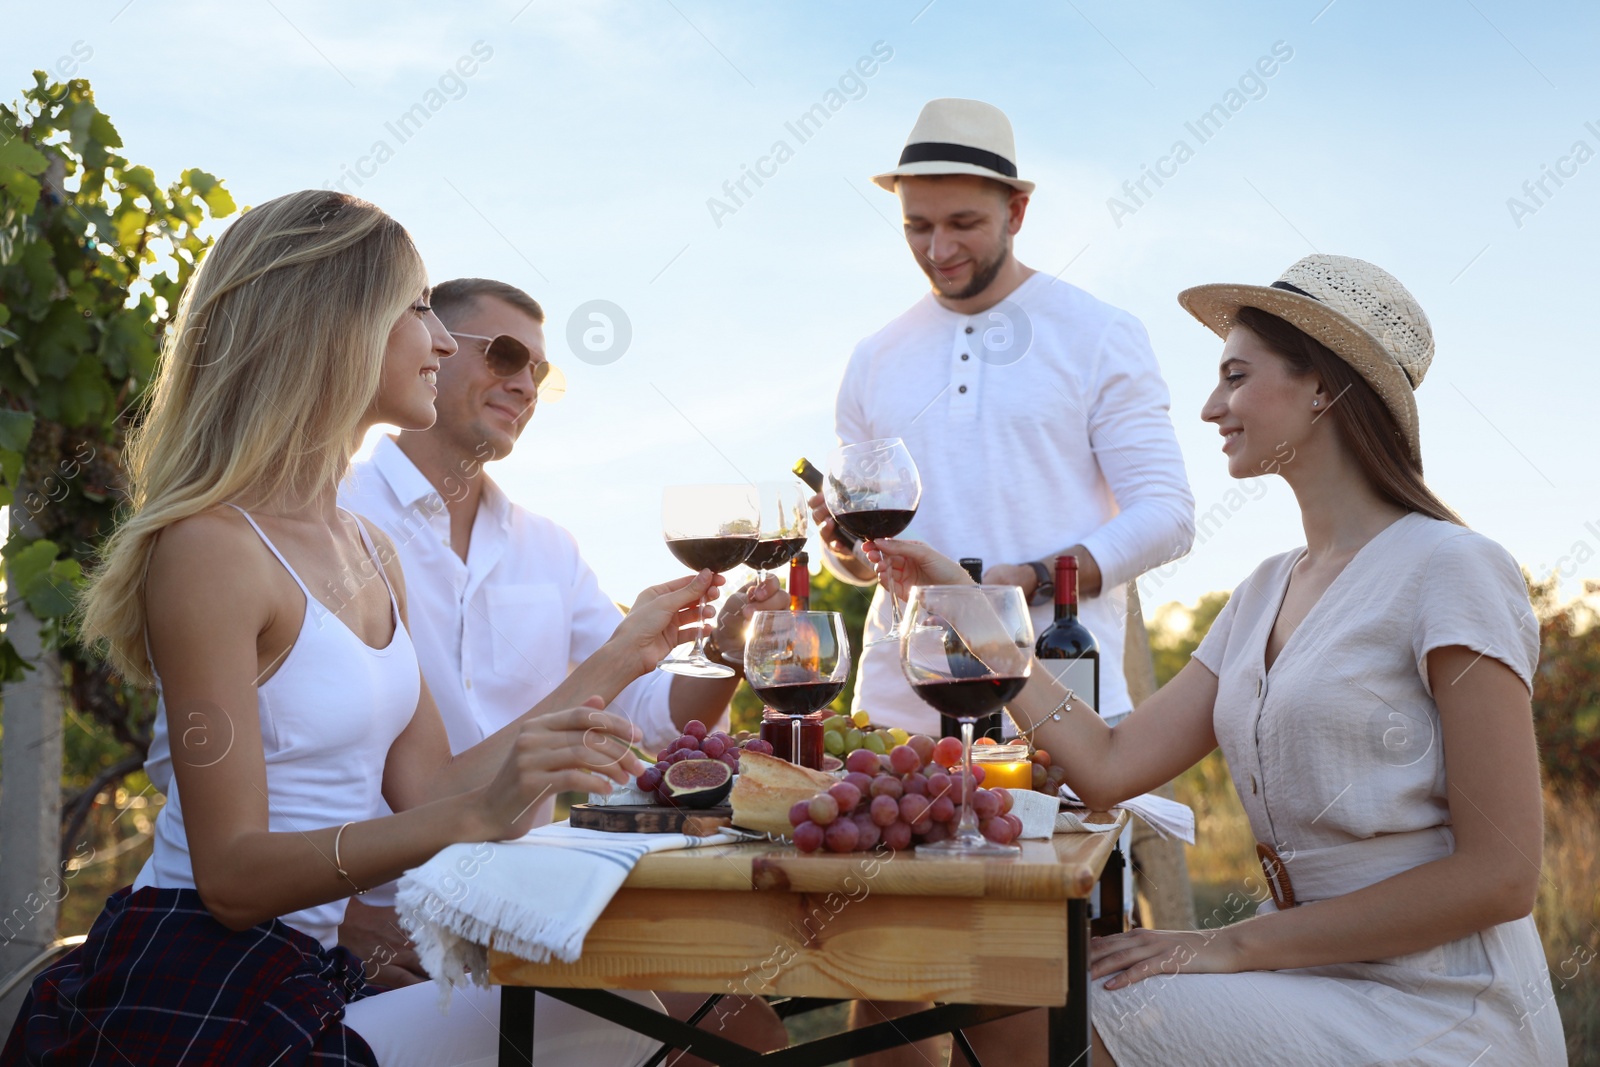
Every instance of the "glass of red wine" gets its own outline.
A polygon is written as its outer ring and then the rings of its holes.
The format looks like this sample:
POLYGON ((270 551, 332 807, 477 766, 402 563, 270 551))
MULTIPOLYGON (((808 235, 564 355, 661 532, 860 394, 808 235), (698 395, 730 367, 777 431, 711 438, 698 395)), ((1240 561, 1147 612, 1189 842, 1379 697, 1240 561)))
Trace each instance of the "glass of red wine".
MULTIPOLYGON (((735 568, 754 552, 760 537, 760 498, 754 486, 746 484, 728 485, 684 485, 667 487, 663 492, 662 525, 667 547, 682 564, 697 572, 706 569, 721 573, 735 568)), ((711 661, 705 654, 705 644, 710 625, 703 621, 691 651, 686 654, 678 648, 657 664, 668 672, 696 677, 723 678, 734 676, 733 668, 711 661)))
POLYGON ((901 639, 901 669, 917 696, 936 710, 960 721, 962 748, 962 790, 960 823, 952 838, 918 846, 919 856, 1019 856, 1019 847, 988 840, 980 830, 974 800, 971 755, 975 720, 999 710, 1022 691, 1030 674, 1034 636, 1029 608, 1020 587, 993 585, 914 586, 907 602, 905 632, 901 639))
POLYGON ((760 611, 751 616, 745 646, 745 678, 763 704, 791 718, 791 762, 800 763, 802 718, 828 706, 843 690, 851 666, 851 651, 842 616, 836 612, 812 611, 760 611))
MULTIPOLYGON (((919 506, 922 486, 916 465, 901 438, 888 438, 841 446, 830 455, 823 491, 824 500, 837 525, 860 542, 899 536, 911 522, 919 506)), ((891 629, 872 644, 900 640, 903 630, 898 599, 888 590, 893 621, 891 629)))
POLYGON ((785 565, 805 547, 808 531, 809 511, 805 486, 792 481, 760 483, 757 488, 761 500, 760 537, 756 549, 745 562, 746 566, 756 571, 758 583, 765 580, 769 573, 785 565))

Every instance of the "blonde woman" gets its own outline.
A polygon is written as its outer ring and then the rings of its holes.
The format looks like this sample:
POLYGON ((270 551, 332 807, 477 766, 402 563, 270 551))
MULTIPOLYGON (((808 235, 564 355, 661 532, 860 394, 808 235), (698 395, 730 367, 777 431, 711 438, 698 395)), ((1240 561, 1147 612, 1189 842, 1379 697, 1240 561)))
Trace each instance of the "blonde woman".
MULTIPOLYGON (((1282 476, 1300 505, 1307 545, 1266 560, 1237 589, 1187 666, 1114 729, 1040 669, 1009 710, 1018 729, 1060 759, 1077 794, 1100 810, 1171 780, 1220 745, 1263 856, 1263 881, 1244 887, 1265 901, 1253 919, 1210 931, 1137 931, 1097 939, 1091 950, 1095 1064, 1564 1065, 1567 1057, 1542 948, 1530 914, 1540 878, 1541 796, 1530 700, 1539 636, 1519 569, 1502 547, 1467 528, 1424 484, 1414 392, 1434 355, 1430 325, 1414 299, 1392 276, 1361 260, 1317 254, 1294 265, 1273 286, 1209 285, 1185 291, 1179 301, 1224 340, 1217 385, 1200 414, 1218 428, 1232 477, 1282 476)), ((965 582, 961 568, 914 542, 881 542, 880 574, 901 585, 965 582)), ((1008 1022, 990 1025, 977 1048, 1043 1042, 1043 1026, 1008 1022)))
MULTIPOLYGON (((496 1051, 497 994, 477 989, 458 994, 442 1018, 426 985, 365 997, 359 961, 334 943, 347 896, 393 879, 449 844, 519 837, 544 796, 562 790, 604 791, 642 769, 626 748, 636 731, 601 705, 678 642, 680 627, 699 620, 698 597, 721 579, 707 572, 647 590, 611 641, 522 719, 454 758, 407 633, 405 590, 392 546, 380 531, 336 506, 336 487, 366 429, 379 422, 420 429, 434 421, 434 373, 456 346, 428 307, 425 269, 405 229, 374 206, 335 191, 308 191, 277 198, 247 213, 223 234, 191 281, 143 423, 129 444, 132 512, 111 538, 86 600, 83 626, 128 677, 156 682, 162 695, 155 749, 170 752, 175 782, 156 824, 154 854, 132 886, 111 896, 84 946, 39 978, 0 1058, 0 1064, 489 1064, 496 1051), (396 814, 373 818, 381 797, 396 814)), ((647 1050, 639 1039, 577 1012, 560 1012, 596 1056, 625 1064, 647 1050)))

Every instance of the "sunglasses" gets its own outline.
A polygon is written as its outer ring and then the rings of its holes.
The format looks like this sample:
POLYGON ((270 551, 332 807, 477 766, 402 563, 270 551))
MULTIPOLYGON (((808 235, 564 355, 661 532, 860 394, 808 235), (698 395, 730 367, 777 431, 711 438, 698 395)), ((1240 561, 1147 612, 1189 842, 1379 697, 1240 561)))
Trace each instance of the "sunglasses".
POLYGON ((486 336, 451 332, 451 336, 458 339, 483 343, 483 356, 493 374, 501 378, 514 377, 532 364, 532 376, 538 400, 548 403, 558 400, 566 393, 567 384, 563 372, 547 360, 534 361, 532 351, 523 343, 510 335, 486 336))

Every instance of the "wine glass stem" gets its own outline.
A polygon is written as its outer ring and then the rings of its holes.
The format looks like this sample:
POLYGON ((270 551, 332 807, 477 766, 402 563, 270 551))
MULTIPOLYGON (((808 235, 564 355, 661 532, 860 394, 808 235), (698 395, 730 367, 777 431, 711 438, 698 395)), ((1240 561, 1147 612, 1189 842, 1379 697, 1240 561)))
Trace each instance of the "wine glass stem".
POLYGON ((971 758, 974 735, 974 722, 963 718, 961 725, 963 752, 962 801, 958 833, 958 838, 968 838, 978 835, 977 821, 972 803, 973 798, 972 791, 975 787, 972 772, 971 758))
POLYGON ((707 621, 703 616, 706 603, 706 595, 702 594, 699 604, 701 618, 695 643, 692 654, 693 659, 705 659, 705 644, 710 631, 707 621))
POLYGON ((890 598, 892 622, 888 636, 897 637, 903 633, 899 600, 895 592, 894 586, 892 582, 884 585, 884 590, 890 598))
POLYGON ((791 716, 791 762, 797 766, 802 765, 801 749, 802 719, 797 716, 791 716))

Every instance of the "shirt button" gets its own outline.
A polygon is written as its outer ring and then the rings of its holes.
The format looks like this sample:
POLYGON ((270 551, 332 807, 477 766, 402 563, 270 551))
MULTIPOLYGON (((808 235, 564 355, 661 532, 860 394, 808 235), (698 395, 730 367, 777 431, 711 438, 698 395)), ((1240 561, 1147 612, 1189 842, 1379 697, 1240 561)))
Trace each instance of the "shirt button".
POLYGON ((470 690, 474 687, 472 682, 469 678, 464 680, 464 685, 467 690, 470 690))
POLYGON ((959 388, 959 393, 964 394, 968 392, 968 387, 965 385, 961 385, 959 388))
POLYGON ((963 352, 960 357, 962 361, 968 361, 970 358, 970 354, 963 352))
POLYGON ((969 325, 965 327, 965 333, 971 335, 974 331, 974 327, 969 325))

